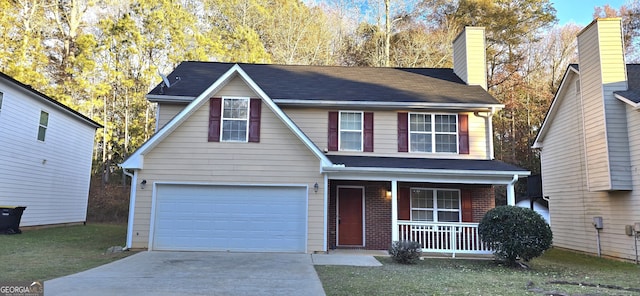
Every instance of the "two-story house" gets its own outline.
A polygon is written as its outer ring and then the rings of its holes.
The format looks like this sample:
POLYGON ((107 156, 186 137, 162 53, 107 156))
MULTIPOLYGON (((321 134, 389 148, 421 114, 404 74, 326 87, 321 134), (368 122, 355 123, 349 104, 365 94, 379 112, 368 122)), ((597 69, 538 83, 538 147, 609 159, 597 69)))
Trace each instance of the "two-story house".
POLYGON ((223 250, 240 251, 325 252, 331 248, 387 249, 392 241, 408 239, 421 242, 425 251, 453 253, 487 253, 477 234, 477 224, 487 210, 495 206, 493 185, 508 185, 508 203, 515 204, 513 187, 518 178, 529 175, 528 171, 493 159, 492 115, 504 106, 486 92, 484 28, 468 28, 454 41, 455 69, 413 69, 243 64, 203 62, 183 62, 146 97, 157 104, 158 132, 121 165, 133 177, 127 247, 155 250, 223 250))
POLYGON ((569 66, 535 141, 533 147, 540 150, 543 192, 549 199, 551 226, 554 236, 554 246, 588 253, 633 260, 637 260, 640 228, 640 179, 638 172, 640 165, 640 118, 640 64, 626 64, 623 49, 623 33, 620 18, 596 19, 577 35, 579 64, 569 66))

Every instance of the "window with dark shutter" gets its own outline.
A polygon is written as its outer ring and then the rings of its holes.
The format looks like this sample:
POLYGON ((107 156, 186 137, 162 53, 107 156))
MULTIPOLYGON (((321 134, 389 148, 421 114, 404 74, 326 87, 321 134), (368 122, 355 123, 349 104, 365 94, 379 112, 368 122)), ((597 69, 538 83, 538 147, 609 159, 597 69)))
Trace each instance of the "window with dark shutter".
POLYGON ((338 149, 338 114, 340 114, 336 111, 330 111, 328 114, 328 147, 327 147, 329 151, 337 151, 338 149))
POLYGON ((261 107, 262 103, 261 99, 251 99, 250 102, 249 130, 248 142, 260 142, 260 129, 261 111, 261 107))
POLYGON ((374 150, 374 133, 373 129, 374 121, 374 117, 373 112, 365 112, 364 114, 363 133, 363 139, 364 137, 363 150, 365 152, 373 152, 374 150))
POLYGON ((221 112, 222 98, 211 98, 210 101, 209 124, 208 137, 208 142, 220 142, 220 132, 221 116, 221 112))
POLYGON ((458 114, 458 134, 459 140, 458 138, 459 146, 459 154, 469 154, 469 143, 468 120, 468 115, 466 114, 458 114))
POLYGON ((471 195, 471 191, 463 189, 461 192, 462 215, 462 222, 473 222, 473 207, 471 195))
POLYGON ((402 187, 398 188, 398 220, 411 220, 411 209, 410 192, 410 188, 406 187, 402 187))
POLYGON ((408 113, 398 113, 398 152, 408 152, 408 139, 409 135, 408 128, 408 113))

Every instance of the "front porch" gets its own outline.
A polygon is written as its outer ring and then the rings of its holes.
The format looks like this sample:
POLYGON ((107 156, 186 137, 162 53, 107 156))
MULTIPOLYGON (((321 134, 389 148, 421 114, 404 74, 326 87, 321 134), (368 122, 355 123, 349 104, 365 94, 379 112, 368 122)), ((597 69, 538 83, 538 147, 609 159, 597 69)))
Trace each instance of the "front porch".
POLYGON ((426 254, 445 254, 455 257, 459 255, 482 255, 493 254, 480 240, 478 233, 478 223, 487 211, 495 206, 494 190, 492 185, 401 182, 397 183, 397 200, 393 201, 392 182, 373 181, 332 180, 329 182, 328 235, 328 248, 332 250, 358 249, 363 250, 387 250, 392 241, 401 240, 418 241, 422 246, 422 251, 426 254), (413 189, 414 195, 428 192, 433 200, 431 204, 418 205, 420 198, 411 195, 413 189))
POLYGON ((495 207, 494 186, 505 185, 507 190, 507 204, 515 205, 515 184, 519 178, 530 175, 530 171, 495 160, 415 158, 333 155, 328 155, 334 165, 322 167, 322 171, 325 175, 326 213, 326 249, 354 248, 372 250, 387 250, 393 241, 410 240, 419 242, 426 253, 479 255, 492 253, 479 238, 477 229, 479 223, 487 211, 495 207))
POLYGON ((484 255, 491 254, 494 252, 489 248, 480 240, 478 232, 478 223, 439 223, 415 221, 398 221, 399 233, 399 240, 415 241, 421 244, 423 253, 449 253, 455 258, 457 254, 463 254, 484 255))

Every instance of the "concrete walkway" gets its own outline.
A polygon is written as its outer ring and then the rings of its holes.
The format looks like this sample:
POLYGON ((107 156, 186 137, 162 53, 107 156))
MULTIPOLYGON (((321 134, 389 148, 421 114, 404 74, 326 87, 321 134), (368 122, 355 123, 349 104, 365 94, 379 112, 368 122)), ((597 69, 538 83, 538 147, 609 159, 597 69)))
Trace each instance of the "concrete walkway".
POLYGON ((359 266, 383 266, 380 262, 373 257, 376 256, 388 256, 387 251, 362 250, 338 249, 336 250, 332 250, 327 254, 312 254, 312 260, 314 265, 336 265, 359 266))
POLYGON ((256 253, 191 252, 141 252, 129 257, 86 271, 44 282, 45 295, 110 295, 286 295, 325 295, 322 285, 313 267, 312 256, 308 254, 256 253))

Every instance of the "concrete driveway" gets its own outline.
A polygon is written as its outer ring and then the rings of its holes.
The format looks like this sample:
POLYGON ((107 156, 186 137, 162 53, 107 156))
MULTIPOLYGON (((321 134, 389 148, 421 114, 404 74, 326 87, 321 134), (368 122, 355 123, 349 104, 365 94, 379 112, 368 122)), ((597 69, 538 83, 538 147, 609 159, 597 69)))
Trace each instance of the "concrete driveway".
POLYGON ((79 273, 44 282, 45 295, 253 295, 325 295, 322 285, 314 269, 311 255, 307 254, 201 252, 142 252, 112 263, 79 273))

